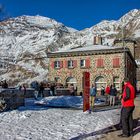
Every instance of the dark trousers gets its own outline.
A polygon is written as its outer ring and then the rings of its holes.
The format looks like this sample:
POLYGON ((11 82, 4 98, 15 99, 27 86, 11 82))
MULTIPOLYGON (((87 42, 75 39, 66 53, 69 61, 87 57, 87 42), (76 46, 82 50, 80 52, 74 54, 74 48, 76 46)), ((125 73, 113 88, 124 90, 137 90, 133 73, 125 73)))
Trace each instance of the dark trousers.
POLYGON ((135 107, 122 107, 121 113, 121 117, 122 129, 123 134, 127 135, 131 135, 133 132, 133 112, 135 107))

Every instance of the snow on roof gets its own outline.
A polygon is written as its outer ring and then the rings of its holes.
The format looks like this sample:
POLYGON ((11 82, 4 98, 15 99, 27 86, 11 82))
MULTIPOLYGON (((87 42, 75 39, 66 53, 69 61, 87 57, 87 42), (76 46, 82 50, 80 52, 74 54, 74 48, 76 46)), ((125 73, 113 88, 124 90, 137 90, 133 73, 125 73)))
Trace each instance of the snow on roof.
POLYGON ((79 52, 84 51, 94 51, 99 50, 97 51, 104 50, 113 50, 122 48, 124 47, 120 47, 116 46, 118 47, 114 46, 110 46, 96 45, 91 45, 84 47, 80 46, 75 48, 70 48, 66 50, 60 50, 52 53, 56 53, 69 52, 78 52, 81 51, 79 52))

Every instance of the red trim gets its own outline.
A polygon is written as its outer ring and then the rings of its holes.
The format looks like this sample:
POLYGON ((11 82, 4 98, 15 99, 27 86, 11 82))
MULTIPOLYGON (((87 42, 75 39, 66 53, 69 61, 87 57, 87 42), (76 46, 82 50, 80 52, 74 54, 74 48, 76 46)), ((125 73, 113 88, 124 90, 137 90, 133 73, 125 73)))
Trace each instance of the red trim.
POLYGON ((63 67, 65 68, 69 67, 68 66, 67 60, 64 60, 63 67))
POLYGON ((86 68, 89 68, 90 66, 90 59, 88 57, 86 60, 86 65, 85 63, 86 68))
POLYGON ((104 60, 102 58, 98 58, 100 59, 97 59, 97 66, 98 68, 103 67, 104 67, 104 60))
POLYGON ((77 60, 73 60, 73 66, 76 67, 77 67, 77 60))
POLYGON ((120 58, 114 58, 113 61, 113 67, 120 67, 120 58))
POLYGON ((63 68, 63 61, 60 61, 60 68, 63 68))
POLYGON ((52 69, 53 67, 54 69, 54 61, 52 61, 50 65, 52 69))

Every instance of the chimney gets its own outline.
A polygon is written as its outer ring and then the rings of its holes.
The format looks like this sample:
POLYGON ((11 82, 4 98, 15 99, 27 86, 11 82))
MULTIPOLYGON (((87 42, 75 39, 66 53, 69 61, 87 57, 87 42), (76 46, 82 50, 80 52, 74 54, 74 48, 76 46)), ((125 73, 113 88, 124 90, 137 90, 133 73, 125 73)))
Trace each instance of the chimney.
POLYGON ((98 35, 97 35, 93 37, 93 45, 102 45, 103 41, 102 37, 98 35))

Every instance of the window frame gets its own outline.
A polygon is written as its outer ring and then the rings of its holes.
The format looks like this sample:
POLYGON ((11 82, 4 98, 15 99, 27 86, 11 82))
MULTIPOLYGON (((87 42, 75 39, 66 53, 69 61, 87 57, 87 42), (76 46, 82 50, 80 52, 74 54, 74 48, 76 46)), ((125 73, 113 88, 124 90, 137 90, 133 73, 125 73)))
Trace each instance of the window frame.
POLYGON ((85 68, 86 66, 86 60, 85 59, 81 59, 80 62, 80 66, 81 68, 85 68), (83 60, 83 64, 82 66, 82 62, 83 60))
POLYGON ((59 69, 60 67, 60 61, 54 61, 54 67, 55 69, 59 69))
POLYGON ((70 68, 74 68, 74 61, 72 60, 68 60, 67 63, 67 67, 70 68))

